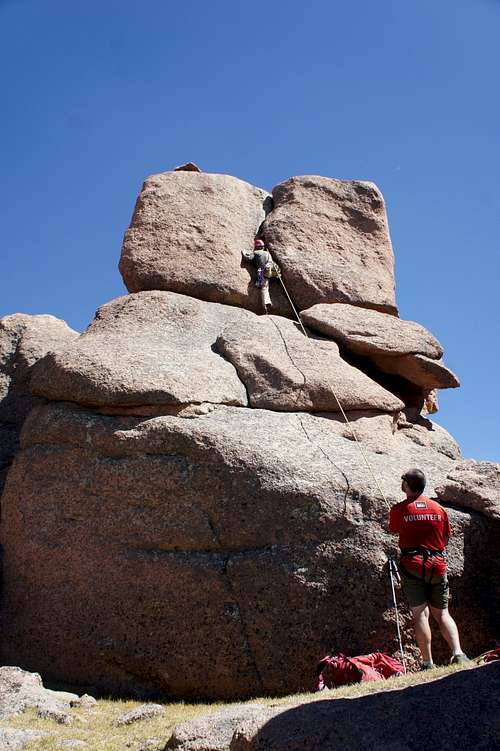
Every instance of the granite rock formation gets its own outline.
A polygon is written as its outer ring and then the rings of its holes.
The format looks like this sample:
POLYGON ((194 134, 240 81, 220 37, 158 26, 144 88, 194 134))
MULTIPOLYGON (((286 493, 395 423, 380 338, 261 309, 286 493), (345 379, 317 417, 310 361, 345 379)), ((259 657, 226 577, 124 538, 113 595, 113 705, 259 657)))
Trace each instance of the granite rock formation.
POLYGON ((462 507, 474 509, 488 517, 500 521, 500 464, 486 461, 478 462, 474 460, 465 460, 456 464, 440 486, 436 488, 436 494, 441 502, 453 504, 462 507))
MULTIPOLYGON (((294 178, 273 190, 274 208, 267 193, 232 177, 180 170, 147 179, 125 238, 120 267, 131 293, 103 305, 83 335, 69 334, 38 350, 29 367, 30 411, 23 424, 20 449, 9 471, 2 501, 1 542, 4 550, 1 659, 72 684, 147 696, 157 691, 179 698, 225 698, 284 693, 313 687, 315 661, 327 652, 395 651, 394 619, 385 564, 396 543, 387 532, 388 507, 400 497, 400 473, 412 465, 426 469, 429 495, 445 485, 461 463, 460 450, 451 435, 421 414, 433 388, 459 385, 442 364, 442 346, 422 326, 397 319, 393 285, 393 260, 383 201, 374 185, 312 177, 294 178), (291 320, 291 309, 279 286, 272 289, 273 315, 260 316, 252 271, 240 261, 257 232, 265 238, 282 267, 283 278, 307 328, 291 320)), ((468 501, 468 484, 478 485, 468 474, 449 510, 455 533, 449 547, 449 571, 466 650, 481 651, 498 629, 498 571, 493 562, 499 539, 498 519, 486 503, 468 501)), ((409 616, 403 614, 404 635, 409 644, 409 616)))

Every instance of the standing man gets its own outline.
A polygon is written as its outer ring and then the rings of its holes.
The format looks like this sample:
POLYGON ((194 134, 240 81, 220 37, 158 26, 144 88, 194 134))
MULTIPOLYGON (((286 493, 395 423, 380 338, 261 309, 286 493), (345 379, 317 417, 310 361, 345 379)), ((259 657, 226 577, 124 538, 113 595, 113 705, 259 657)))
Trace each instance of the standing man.
POLYGON ((425 474, 420 469, 411 469, 402 476, 402 489, 407 499, 395 505, 390 509, 389 528, 391 533, 399 534, 399 546, 401 550, 400 569, 402 586, 412 613, 417 643, 422 655, 423 662, 422 669, 428 669, 433 667, 431 648, 431 632, 429 622, 430 612, 438 624, 441 632, 452 651, 450 664, 466 663, 468 659, 462 651, 457 627, 448 610, 449 590, 444 553, 451 531, 447 513, 441 505, 423 495, 426 482, 425 474))

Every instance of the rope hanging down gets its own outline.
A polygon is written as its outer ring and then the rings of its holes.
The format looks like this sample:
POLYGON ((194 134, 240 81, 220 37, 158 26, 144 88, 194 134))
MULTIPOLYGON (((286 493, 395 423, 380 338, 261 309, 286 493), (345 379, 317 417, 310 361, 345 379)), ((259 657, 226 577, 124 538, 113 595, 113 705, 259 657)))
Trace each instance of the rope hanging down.
MULTIPOLYGON (((387 499, 384 493, 372 467, 358 438, 355 430, 351 422, 350 422, 344 409, 333 386, 331 386, 332 392, 341 412, 342 416, 352 435, 355 442, 359 449, 370 474, 381 496, 387 505, 387 499)), ((306 330, 289 294, 281 275, 278 276, 278 277, 299 324, 306 338, 310 341, 311 339, 306 330)), ((311 348, 314 354, 314 350, 311 348)))
MULTIPOLYGON (((358 447, 370 474, 382 498, 387 505, 387 499, 384 493, 376 475, 367 457, 360 441, 352 424, 349 420, 337 394, 335 389, 332 384, 331 389, 343 418, 351 433, 354 440, 358 447)), ((399 576, 394 558, 390 557, 388 562, 388 566, 394 609, 395 607, 397 639, 403 666, 406 675, 407 670, 406 657, 402 641, 399 614, 396 597, 394 580, 399 576)), ((277 276, 281 284, 299 325, 307 340, 311 342, 311 338, 307 332, 297 311, 280 273, 277 276)), ((321 446, 318 446, 327 459, 331 460, 323 450, 321 446)), ((265 314, 268 315, 267 305, 264 305, 265 314)), ((317 358, 313 348, 311 348, 314 355, 317 358)))

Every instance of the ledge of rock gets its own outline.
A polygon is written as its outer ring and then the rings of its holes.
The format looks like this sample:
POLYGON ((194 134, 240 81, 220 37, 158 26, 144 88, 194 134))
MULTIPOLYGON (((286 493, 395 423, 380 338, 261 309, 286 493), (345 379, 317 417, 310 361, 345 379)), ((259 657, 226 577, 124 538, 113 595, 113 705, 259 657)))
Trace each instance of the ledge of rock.
POLYGON ((443 364, 442 360, 432 359, 419 354, 410 354, 401 356, 375 355, 370 358, 383 373, 396 374, 421 387, 428 390, 450 388, 456 388, 460 386, 460 382, 455 374, 443 364))
POLYGON ((396 356, 412 354, 419 354, 436 359, 442 356, 443 348, 434 336, 421 325, 412 321, 406 321, 385 313, 344 304, 325 304, 321 303, 301 312, 301 317, 305 324, 314 330, 333 339, 346 350, 358 355, 385 355, 396 356))
POLYGON ((307 338, 294 322, 274 315, 255 319, 241 319, 227 326, 217 340, 217 347, 236 368, 241 379, 246 385, 251 406, 259 408, 289 411, 313 411, 340 412, 339 401, 344 410, 377 410, 389 412, 399 412, 404 406, 403 402, 373 381, 361 371, 346 363, 340 356, 337 343, 323 339, 307 338))
POLYGON ((213 345, 224 326, 234 320, 247 317, 257 319, 252 313, 234 307, 207 303, 187 296, 168 292, 152 291, 129 295, 114 300, 99 308, 94 321, 82 335, 62 351, 50 354, 38 363, 34 370, 31 382, 33 393, 55 400, 71 401, 83 404, 109 407, 143 405, 180 405, 206 402, 247 405, 247 395, 234 367, 213 350, 213 345))
POLYGON ((321 302, 344 302, 396 313, 394 282, 394 260, 384 201, 381 193, 373 183, 332 179, 318 176, 300 176, 291 178, 273 188, 274 209, 265 220, 264 231, 266 242, 283 269, 286 284, 298 308, 303 309, 321 302))
POLYGON ((493 519, 500 520, 500 464, 487 461, 477 461, 470 459, 456 464, 443 482, 436 489, 436 493, 441 502, 448 503, 473 509, 493 519))

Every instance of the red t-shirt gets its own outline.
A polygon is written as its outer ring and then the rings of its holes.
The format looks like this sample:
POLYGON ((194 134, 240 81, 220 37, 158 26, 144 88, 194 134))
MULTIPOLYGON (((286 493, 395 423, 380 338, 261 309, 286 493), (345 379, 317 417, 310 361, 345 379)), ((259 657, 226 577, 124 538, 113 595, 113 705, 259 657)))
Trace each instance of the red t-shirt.
POLYGON ((447 513, 440 504, 422 495, 411 501, 405 500, 393 506, 390 511, 389 528, 392 533, 399 533, 399 545, 401 549, 417 547, 423 547, 432 551, 443 551, 452 533, 447 513))

